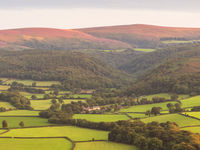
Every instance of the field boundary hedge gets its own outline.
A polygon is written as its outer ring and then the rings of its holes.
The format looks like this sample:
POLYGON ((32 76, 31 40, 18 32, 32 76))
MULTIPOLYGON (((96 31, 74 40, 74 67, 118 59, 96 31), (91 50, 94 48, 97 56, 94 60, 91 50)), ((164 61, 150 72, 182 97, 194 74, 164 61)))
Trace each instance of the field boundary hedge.
POLYGON ((200 122, 200 119, 186 114, 187 115, 179 113, 179 115, 180 115, 194 119, 199 120, 200 122))

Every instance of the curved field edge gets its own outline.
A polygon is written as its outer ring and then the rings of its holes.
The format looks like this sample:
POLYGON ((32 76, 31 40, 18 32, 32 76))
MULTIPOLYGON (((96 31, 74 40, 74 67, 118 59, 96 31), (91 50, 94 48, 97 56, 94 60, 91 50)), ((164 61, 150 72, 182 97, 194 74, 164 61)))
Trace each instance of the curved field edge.
POLYGON ((97 130, 82 128, 71 126, 62 126, 60 127, 48 127, 30 128, 16 129, 12 129, 8 132, 0 136, 7 137, 67 137, 71 139, 73 141, 88 141, 93 139, 96 140, 108 140, 108 133, 110 132, 97 130))
POLYGON ((74 150, 85 150, 83 149, 92 150, 137 150, 139 149, 134 146, 125 144, 116 143, 112 142, 107 142, 99 141, 97 142, 84 142, 76 143, 75 148, 74 150))
POLYGON ((72 148, 72 143, 66 139, 62 138, 43 138, 33 139, 15 138, 0 138, 0 143, 1 149, 7 149, 9 150, 14 148, 16 150, 71 150, 72 148))
POLYGON ((180 130, 185 130, 195 133, 200 133, 200 124, 199 126, 193 127, 180 128, 182 129, 180 130))
POLYGON ((182 116, 184 115, 176 114, 170 114, 166 115, 163 115, 151 117, 143 119, 140 120, 144 122, 144 123, 148 123, 154 121, 161 123, 164 122, 171 121, 169 122, 174 122, 180 127, 192 126, 196 125, 200 125, 200 121, 199 120, 188 117, 182 116))

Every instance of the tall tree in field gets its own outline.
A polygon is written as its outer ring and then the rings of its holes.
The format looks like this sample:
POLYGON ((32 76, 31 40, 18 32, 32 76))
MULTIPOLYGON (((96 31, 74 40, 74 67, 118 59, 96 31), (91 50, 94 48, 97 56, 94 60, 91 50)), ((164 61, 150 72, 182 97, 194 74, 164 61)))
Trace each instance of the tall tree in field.
POLYGON ((24 122, 22 121, 18 124, 23 128, 24 126, 24 122))
POLYGON ((5 120, 3 120, 2 125, 3 128, 7 128, 8 126, 7 121, 5 120))

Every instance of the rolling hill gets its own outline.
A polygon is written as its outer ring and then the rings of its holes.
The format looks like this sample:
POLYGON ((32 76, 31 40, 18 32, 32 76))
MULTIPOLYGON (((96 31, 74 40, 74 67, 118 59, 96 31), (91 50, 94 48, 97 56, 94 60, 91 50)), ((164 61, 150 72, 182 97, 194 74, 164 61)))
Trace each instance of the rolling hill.
MULTIPOLYGON (((200 88, 199 90, 200 84, 200 46, 196 45, 190 46, 186 45, 188 46, 182 47, 182 52, 180 51, 163 60, 163 61, 159 60, 154 62, 156 64, 148 66, 152 68, 150 70, 146 71, 143 75, 139 77, 137 82, 129 88, 129 89, 125 92, 130 94, 134 92, 140 95, 141 94, 152 94, 166 92, 171 92, 185 94, 189 94, 193 93, 200 94, 200 88)), ((156 55, 152 56, 155 59, 159 57, 158 53, 153 53, 156 55)), ((181 48, 181 47, 177 47, 177 50, 181 48)))
POLYGON ((128 79, 131 79, 129 75, 111 67, 101 62, 94 58, 90 57, 85 54, 78 52, 55 51, 45 50, 30 50, 26 51, 19 51, 15 52, 3 51, 0 52, 0 77, 16 78, 21 79, 46 80, 58 81, 62 82, 66 89, 73 88, 90 88, 94 89, 100 87, 117 87, 126 84, 130 83, 128 79))
POLYGON ((124 25, 120 26, 100 27, 80 29, 72 29, 74 30, 66 29, 40 28, 24 28, 20 29, 0 30, 0 48, 3 49, 10 50, 33 49, 39 49, 62 50, 81 50, 85 49, 108 50, 130 49, 137 48, 156 48, 161 47, 165 45, 162 41, 169 40, 185 40, 183 42, 189 40, 200 40, 200 28, 182 28, 168 27, 164 27, 149 25, 135 24, 137 25, 124 25))
POLYGON ((169 27, 165 27, 149 25, 139 24, 135 24, 137 25, 124 25, 120 26, 102 27, 79 29, 79 31, 98 37, 112 39, 120 41, 122 41, 129 44, 133 47, 154 48, 159 46, 161 45, 161 41, 165 39, 182 39, 187 40, 196 39, 200 39, 200 28, 183 28, 169 27))
POLYGON ((132 47, 126 43, 123 43, 123 42, 110 39, 100 38, 78 31, 74 30, 63 30, 59 29, 41 28, 26 28, 22 29, 0 30, 0 48, 9 49, 27 49, 34 48, 38 49, 63 50, 84 49, 116 49, 120 48, 124 49, 132 47))

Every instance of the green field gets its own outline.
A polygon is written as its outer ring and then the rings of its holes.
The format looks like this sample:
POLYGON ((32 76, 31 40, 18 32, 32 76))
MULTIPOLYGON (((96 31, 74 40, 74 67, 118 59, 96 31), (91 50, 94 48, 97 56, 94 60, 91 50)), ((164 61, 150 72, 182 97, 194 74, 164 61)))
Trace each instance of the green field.
POLYGON ((112 142, 80 142, 82 143, 77 143, 75 149, 76 150, 139 150, 134 146, 124 144, 121 144, 112 142))
POLYGON ((25 127, 36 126, 40 126, 53 125, 49 123, 48 124, 48 120, 43 118, 35 117, 0 117, 0 127, 2 128, 2 126, 1 122, 4 120, 6 120, 8 124, 8 128, 20 127, 19 124, 22 120, 24 123, 25 127))
POLYGON ((182 116, 184 115, 174 114, 171 114, 167 115, 163 115, 152 117, 147 118, 143 119, 140 120, 144 122, 144 123, 148 123, 154 121, 161 122, 159 123, 164 122, 170 121, 171 122, 176 122, 177 125, 179 125, 179 127, 189 126, 196 125, 200 125, 200 121, 199 120, 188 117, 182 116))
POLYGON ((33 94, 34 95, 38 98, 40 98, 40 99, 44 97, 44 94, 36 94, 25 92, 20 92, 20 94, 29 99, 33 99, 31 98, 33 94))
POLYGON ((134 48, 135 51, 148 52, 154 52, 156 50, 154 49, 141 48, 134 48))
MULTIPOLYGON (((166 99, 170 99, 173 94, 167 93, 160 93, 158 94, 149 95, 145 96, 139 98, 141 99, 142 98, 147 98, 148 100, 152 100, 153 97, 161 97, 166 99)), ((177 95, 180 97, 178 98, 179 100, 184 99, 189 97, 189 95, 183 94, 181 94, 177 95)))
MULTIPOLYGON (((49 108, 52 104, 51 101, 53 100, 49 99, 47 100, 30 100, 31 102, 31 107, 35 108, 33 109, 36 110, 45 110, 49 108)), ((73 102, 75 102, 80 101, 76 99, 72 100, 74 99, 72 99, 68 100, 64 100, 64 103, 67 104, 73 102)), ((84 102, 84 100, 81 100, 82 101, 84 102)))
POLYGON ((78 119, 85 119, 89 121, 96 122, 115 122, 121 120, 129 120, 130 118, 125 115, 110 115, 94 114, 75 114, 73 118, 78 119))
POLYGON ((39 111, 35 111, 23 110, 14 110, 12 111, 0 112, 0 116, 38 116, 39 115, 39 111))
POLYGON ((10 104, 11 103, 5 102, 1 102, 0 100, 0 107, 3 107, 7 109, 15 109, 15 107, 10 104))
POLYGON ((91 98, 92 95, 88 94, 75 94, 71 96, 74 98, 85 98, 86 99, 91 98))
POLYGON ((32 128, 14 129, 13 129, 6 133, 0 136, 7 137, 61 137, 65 136, 75 141, 83 141, 92 140, 93 138, 96 140, 107 140, 108 138, 108 132, 104 131, 92 130, 93 129, 80 128, 72 126, 63 126, 59 127, 50 127, 32 128))
POLYGON ((200 119, 200 112, 187 112, 182 114, 186 114, 193 117, 200 119))
POLYGON ((174 104, 178 102, 165 102, 163 103, 157 103, 153 104, 139 105, 133 106, 128 108, 124 108, 119 111, 122 112, 146 112, 147 110, 151 110, 153 106, 154 107, 161 107, 163 111, 164 110, 168 110, 167 106, 165 106, 169 103, 170 103, 174 104))
POLYGON ((71 150, 72 146, 72 143, 69 141, 65 139, 31 139, 21 139, 1 138, 0 140, 0 144, 1 150, 71 150))
POLYGON ((144 115, 146 114, 138 113, 129 113, 127 114, 133 118, 144 118, 149 116, 144 115))
POLYGON ((200 126, 196 126, 198 127, 189 127, 183 128, 180 130, 185 130, 190 131, 194 133, 200 133, 200 126))
POLYGON ((61 84, 57 81, 41 81, 27 80, 13 79, 4 78, 0 78, 1 80, 5 81, 4 84, 10 84, 15 81, 19 83, 21 83, 28 86, 31 86, 33 82, 36 82, 36 86, 51 86, 53 84, 61 84))
POLYGON ((200 106, 200 95, 196 96, 186 99, 182 100, 181 99, 182 105, 182 107, 185 108, 189 107, 200 106))

